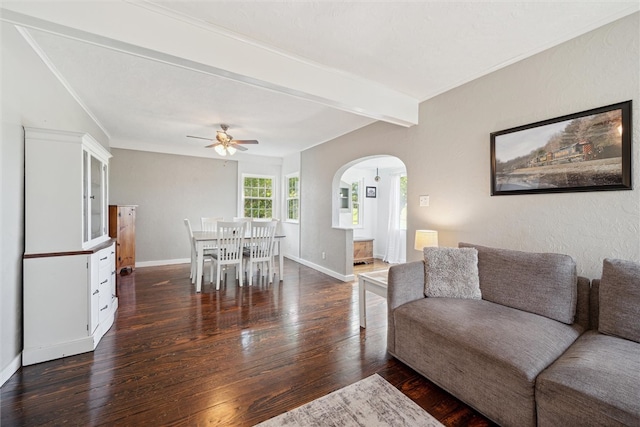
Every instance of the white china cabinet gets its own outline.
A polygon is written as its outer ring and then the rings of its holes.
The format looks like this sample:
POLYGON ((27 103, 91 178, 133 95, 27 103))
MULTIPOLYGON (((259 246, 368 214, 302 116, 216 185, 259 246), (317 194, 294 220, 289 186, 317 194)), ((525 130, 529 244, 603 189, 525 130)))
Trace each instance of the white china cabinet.
POLYGON ((111 154, 89 134, 33 128, 25 128, 25 234, 23 314, 24 318, 24 339, 23 364, 27 365, 93 350, 113 323, 118 304, 115 276, 115 244, 108 234, 108 162, 111 154))

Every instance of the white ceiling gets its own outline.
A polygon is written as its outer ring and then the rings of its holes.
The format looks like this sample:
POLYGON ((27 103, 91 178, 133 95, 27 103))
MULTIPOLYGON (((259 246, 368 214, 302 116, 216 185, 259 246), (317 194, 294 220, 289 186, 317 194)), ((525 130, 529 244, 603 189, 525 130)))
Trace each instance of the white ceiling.
MULTIPOLYGON (((639 10, 639 2, 583 1, 530 2, 364 1, 110 1, 104 2, 2 2, 2 19, 25 28, 22 33, 108 134, 113 147, 215 157, 214 150, 202 148, 207 141, 186 138, 186 134, 213 137, 220 123, 229 123, 231 135, 238 139, 258 139, 261 144, 249 147, 249 155, 282 157, 327 141, 380 119, 405 126, 416 122, 418 103, 438 94, 639 10)), ((253 158, 241 152, 235 158, 253 158)))

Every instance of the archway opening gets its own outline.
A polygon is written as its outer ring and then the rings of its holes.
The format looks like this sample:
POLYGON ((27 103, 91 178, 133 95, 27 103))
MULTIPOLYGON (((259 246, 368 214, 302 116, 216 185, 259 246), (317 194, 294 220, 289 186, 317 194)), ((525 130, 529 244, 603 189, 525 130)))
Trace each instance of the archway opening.
MULTIPOLYGON (((347 249, 351 247, 354 255, 354 264, 382 261, 392 264, 406 262, 406 200, 407 178, 406 167, 402 161, 395 156, 381 155, 357 159, 342 166, 334 175, 332 186, 332 227, 353 231, 345 234, 347 249)), ((347 274, 353 274, 353 264, 347 267, 347 274)))

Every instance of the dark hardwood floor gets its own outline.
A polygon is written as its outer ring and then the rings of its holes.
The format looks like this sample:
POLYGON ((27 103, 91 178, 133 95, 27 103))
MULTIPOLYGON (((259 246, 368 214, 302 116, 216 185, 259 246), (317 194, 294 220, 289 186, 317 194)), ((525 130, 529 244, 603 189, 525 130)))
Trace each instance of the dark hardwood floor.
MULTIPOLYGON (((447 426, 488 426, 490 422, 386 353, 386 300, 370 293, 367 298, 367 329, 359 328, 357 283, 344 283, 287 259, 282 282, 270 285, 254 281, 254 287, 238 288, 228 280, 217 293, 207 281, 201 294, 196 294, 190 282, 188 265, 139 268, 133 273, 118 280, 119 308, 115 323, 93 352, 21 368, 1 389, 1 426, 67 425, 92 426, 226 425, 250 426, 308 402, 377 372, 447 426)), ((362 268, 378 269, 387 267, 373 264, 362 268)))

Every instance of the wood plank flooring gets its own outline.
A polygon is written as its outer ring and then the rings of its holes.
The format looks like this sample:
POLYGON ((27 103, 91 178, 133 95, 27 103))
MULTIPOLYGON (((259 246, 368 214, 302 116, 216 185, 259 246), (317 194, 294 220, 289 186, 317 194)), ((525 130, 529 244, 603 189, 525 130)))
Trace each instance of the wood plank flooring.
MULTIPOLYGON (((283 280, 270 285, 258 280, 252 288, 238 288, 228 280, 217 293, 207 281, 201 294, 196 294, 189 280, 189 265, 138 268, 133 274, 119 278, 118 289, 120 305, 114 325, 93 352, 21 368, 1 389, 1 426, 79 425, 139 426, 188 425, 251 426, 376 373, 381 375, 447 426, 487 426, 493 424, 386 353, 386 300, 370 293, 367 298, 367 329, 359 328, 357 282, 345 283, 286 259, 283 280)), ((387 268, 375 263, 368 268, 387 268)))

